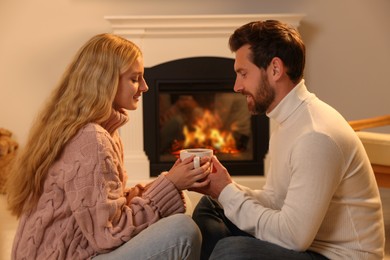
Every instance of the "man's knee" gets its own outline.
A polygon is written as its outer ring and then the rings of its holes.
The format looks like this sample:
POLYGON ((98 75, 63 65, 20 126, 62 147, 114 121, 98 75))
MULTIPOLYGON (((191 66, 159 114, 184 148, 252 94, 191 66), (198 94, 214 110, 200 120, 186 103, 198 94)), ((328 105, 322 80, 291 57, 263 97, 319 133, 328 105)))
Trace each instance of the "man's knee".
MULTIPOLYGON (((214 249, 210 257, 210 259, 225 259, 223 260, 230 259, 234 259, 234 257, 236 257, 240 255, 240 250, 236 247, 238 246, 237 239, 239 237, 235 237, 231 236, 233 237, 227 237, 220 240, 219 240, 214 249)), ((239 259, 241 258, 237 258, 235 259, 239 259)))
POLYGON ((193 219, 196 219, 205 215, 214 214, 215 214, 215 210, 220 207, 216 201, 210 197, 208 196, 203 196, 199 201, 196 206, 192 215, 193 219))

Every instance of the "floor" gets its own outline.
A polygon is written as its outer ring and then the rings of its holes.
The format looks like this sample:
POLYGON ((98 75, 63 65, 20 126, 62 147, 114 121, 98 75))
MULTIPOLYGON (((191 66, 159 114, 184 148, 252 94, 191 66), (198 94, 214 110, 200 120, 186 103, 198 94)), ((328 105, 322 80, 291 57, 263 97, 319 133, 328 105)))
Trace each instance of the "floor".
MULTIPOLYGON (((10 253, 12 245, 14 235, 16 227, 17 227, 17 223, 16 219, 12 217, 6 209, 6 200, 4 195, 0 195, 0 260, 10 260, 10 253)), ((390 260, 390 189, 380 189, 385 219, 385 223, 387 238, 385 252, 386 250, 386 255, 385 260, 390 260)))

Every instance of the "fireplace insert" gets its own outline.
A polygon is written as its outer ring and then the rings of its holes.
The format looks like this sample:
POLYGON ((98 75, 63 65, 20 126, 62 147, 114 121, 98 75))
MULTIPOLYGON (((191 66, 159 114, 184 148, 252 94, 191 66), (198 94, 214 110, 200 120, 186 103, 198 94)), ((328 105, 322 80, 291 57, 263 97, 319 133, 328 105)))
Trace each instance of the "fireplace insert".
POLYGON ((150 89, 143 97, 144 149, 150 161, 150 176, 156 176, 165 170, 170 169, 177 158, 181 149, 188 148, 213 148, 214 153, 233 176, 242 175, 263 175, 264 167, 263 161, 268 150, 269 128, 269 121, 265 115, 253 116, 249 114, 245 97, 233 91, 235 79, 234 60, 229 58, 213 57, 196 57, 170 61, 150 68, 145 68, 145 79, 150 89))

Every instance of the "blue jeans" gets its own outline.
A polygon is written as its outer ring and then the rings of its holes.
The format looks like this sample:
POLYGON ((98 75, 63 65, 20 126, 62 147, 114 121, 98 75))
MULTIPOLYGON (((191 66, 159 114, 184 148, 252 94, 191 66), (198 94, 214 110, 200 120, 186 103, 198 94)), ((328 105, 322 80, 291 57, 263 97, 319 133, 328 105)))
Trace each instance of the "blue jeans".
POLYGON ((202 240, 200 232, 193 220, 187 215, 181 214, 177 214, 162 219, 147 228, 116 249, 108 253, 99 255, 93 258, 93 260, 125 260, 123 259, 140 260, 154 259, 157 260, 166 259, 179 260, 183 259, 194 260, 198 260, 200 256, 201 239, 202 240))
POLYGON ((298 260, 305 259, 328 259, 317 253, 309 251, 301 252, 293 251, 265 241, 260 240, 241 230, 230 221, 224 214, 223 210, 218 202, 207 196, 203 196, 195 208, 193 214, 193 218, 201 230, 203 239, 201 255, 201 260, 214 259, 232 260, 243 259, 253 260, 256 259, 294 259, 298 260))

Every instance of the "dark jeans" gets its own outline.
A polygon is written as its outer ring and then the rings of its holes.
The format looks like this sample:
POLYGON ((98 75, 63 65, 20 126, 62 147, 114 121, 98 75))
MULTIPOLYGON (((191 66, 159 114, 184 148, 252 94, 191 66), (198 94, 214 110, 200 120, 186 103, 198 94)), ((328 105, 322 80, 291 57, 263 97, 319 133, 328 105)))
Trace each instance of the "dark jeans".
POLYGON ((328 259, 317 253, 309 251, 301 252, 293 251, 265 241, 260 240, 245 232, 236 227, 224 214, 223 210, 220 206, 218 202, 207 196, 203 196, 195 208, 193 215, 194 220, 200 228, 203 238, 201 256, 201 260, 214 259, 222 260, 245 259, 251 260, 258 259, 294 259, 298 260, 309 259, 328 259))

